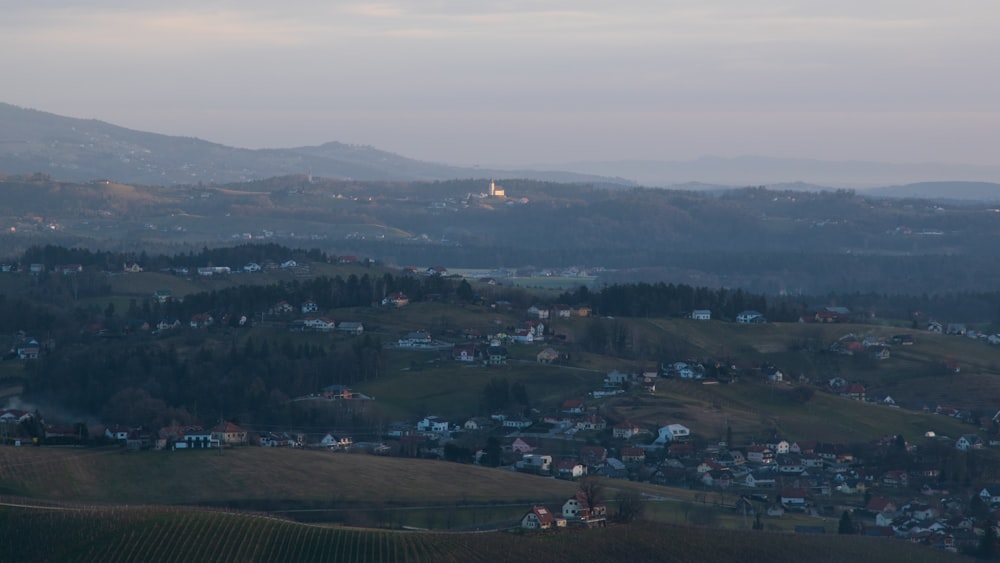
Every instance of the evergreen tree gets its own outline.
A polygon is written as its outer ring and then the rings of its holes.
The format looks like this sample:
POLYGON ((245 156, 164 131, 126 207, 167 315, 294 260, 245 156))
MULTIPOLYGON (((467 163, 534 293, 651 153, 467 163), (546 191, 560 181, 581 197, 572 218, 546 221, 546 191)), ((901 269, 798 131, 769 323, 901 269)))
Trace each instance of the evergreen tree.
POLYGON ((855 526, 849 512, 846 509, 841 515, 838 527, 838 534, 847 535, 855 534, 856 532, 855 526))
POLYGON ((472 288, 468 281, 463 279, 458 285, 456 289, 456 296, 461 300, 465 302, 471 302, 474 297, 474 293, 472 288))
POLYGON ((985 532, 979 542, 976 555, 979 559, 988 560, 992 560, 996 559, 998 554, 997 543, 997 537, 995 529, 996 521, 991 518, 985 522, 985 532))

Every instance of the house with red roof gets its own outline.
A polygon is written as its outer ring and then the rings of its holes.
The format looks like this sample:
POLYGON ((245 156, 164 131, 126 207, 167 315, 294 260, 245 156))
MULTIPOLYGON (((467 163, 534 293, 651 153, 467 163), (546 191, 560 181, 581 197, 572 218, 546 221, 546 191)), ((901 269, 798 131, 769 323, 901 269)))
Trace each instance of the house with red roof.
POLYGON ((522 454, 529 453, 537 449, 537 446, 536 446, 523 438, 519 437, 513 441, 511 446, 511 450, 516 453, 520 453, 522 454))
POLYGON ((241 427, 231 422, 223 422, 211 429, 211 437, 213 441, 217 441, 222 445, 246 445, 248 442, 247 431, 241 427))
POLYGON ((590 468, 597 468, 603 466, 607 459, 607 449, 601 446, 582 446, 579 453, 582 461, 590 468))
MULTIPOLYGON (((534 530, 545 530, 550 529, 557 525, 555 516, 546 508, 542 506, 533 506, 531 510, 521 519, 521 527, 525 529, 534 530)), ((561 519, 563 527, 565 525, 565 519, 561 519)))
POLYGON ((622 447, 620 453, 621 460, 626 463, 644 463, 646 455, 644 449, 637 447, 622 447))
POLYGON ((588 500, 587 495, 582 492, 578 492, 575 496, 567 500, 562 507, 562 515, 568 521, 575 523, 586 525, 604 525, 607 515, 607 509, 605 504, 596 501, 592 507, 588 500))
POLYGON ((849 398, 856 400, 863 401, 865 400, 865 396, 866 390, 863 384, 857 383, 850 383, 846 388, 843 394, 849 398))
POLYGON ((641 430, 639 426, 628 421, 623 421, 614 425, 613 430, 613 437, 620 439, 628 439, 640 433, 641 430))
POLYGON ((387 306, 402 307, 408 304, 410 301, 409 297, 405 294, 401 292, 395 292, 390 294, 382 300, 382 305, 387 306))
POLYGON ((866 505, 865 509, 868 511, 876 514, 886 512, 896 512, 896 506, 892 500, 882 496, 873 496, 866 505))

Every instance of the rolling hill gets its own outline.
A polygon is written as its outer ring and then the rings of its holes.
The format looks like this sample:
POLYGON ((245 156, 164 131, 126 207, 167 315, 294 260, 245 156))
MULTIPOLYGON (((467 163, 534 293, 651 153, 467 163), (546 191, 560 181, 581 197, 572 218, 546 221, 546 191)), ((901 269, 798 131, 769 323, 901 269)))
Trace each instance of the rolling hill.
POLYGON ((83 181, 108 178, 118 182, 149 185, 164 185, 238 182, 291 174, 309 174, 324 177, 363 180, 439 180, 461 178, 517 177, 553 181, 578 181, 602 184, 627 185, 631 182, 587 174, 553 171, 520 170, 514 171, 463 168, 414 160, 370 147, 331 142, 319 146, 252 150, 227 146, 195 138, 171 136, 128 129, 93 119, 77 119, 0 103, 0 173, 15 174, 45 173, 61 179, 83 181))

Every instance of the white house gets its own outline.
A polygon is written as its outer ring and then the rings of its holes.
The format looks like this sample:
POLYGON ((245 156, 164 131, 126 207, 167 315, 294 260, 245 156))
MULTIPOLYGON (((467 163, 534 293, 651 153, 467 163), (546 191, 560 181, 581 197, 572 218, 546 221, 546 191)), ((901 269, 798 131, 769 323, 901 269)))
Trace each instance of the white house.
POLYGON ((530 317, 541 319, 549 319, 549 309, 542 309, 534 305, 528 308, 527 313, 530 317))
POLYGON ((773 476, 767 475, 761 473, 756 474, 752 473, 748 473, 744 481, 744 485, 750 488, 773 488, 777 482, 773 476))
POLYGON ((565 526, 565 520, 561 519, 557 521, 551 512, 544 507, 540 506, 535 506, 521 519, 521 527, 525 529, 534 530, 541 530, 550 529, 554 526, 565 526), (561 520, 561 524, 557 523, 561 520))
MULTIPOLYGON (((558 467, 558 473, 561 478, 574 479, 582 477, 587 474, 586 466, 577 461, 567 460, 559 461, 558 467)), ((564 508, 563 515, 569 517, 566 513, 564 508)))
POLYGON ((563 517, 568 519, 572 518, 581 519, 600 518, 606 516, 606 506, 603 504, 597 504, 590 506, 586 496, 582 493, 577 493, 577 495, 567 500, 562 507, 562 511, 563 517))
POLYGON ((329 332, 336 329, 336 322, 331 319, 323 317, 317 318, 308 318, 304 320, 304 325, 307 329, 322 332, 329 332))
POLYGON ((955 448, 961 451, 967 451, 975 449, 983 449, 983 441, 979 436, 972 434, 968 434, 960 437, 955 444, 955 448))
POLYGON ((767 446, 777 455, 785 455, 790 453, 790 443, 785 440, 779 440, 773 443, 768 443, 767 446))
POLYGON ((985 486, 980 492, 979 496, 986 504, 991 505, 1000 503, 1000 485, 994 484, 985 486))
POLYGON ((183 440, 175 442, 174 449, 196 449, 219 448, 221 444, 219 439, 213 437, 213 433, 209 430, 193 430, 184 433, 183 440))
POLYGON ((337 437, 328 433, 324 437, 320 442, 320 445, 332 449, 340 449, 345 450, 350 448, 353 443, 351 437, 343 436, 337 437))
POLYGON ((534 341, 535 337, 534 333, 529 329, 517 329, 513 336, 513 340, 518 343, 526 344, 530 344, 534 341))
POLYGON ((311 300, 307 300, 301 305, 300 309, 301 313, 305 314, 317 312, 319 309, 318 304, 311 300))
POLYGON ((509 416, 505 418, 502 424, 504 428, 512 428, 520 430, 531 426, 533 421, 523 416, 515 415, 513 416, 509 416))
POLYGON ((690 430, 686 427, 680 424, 669 424, 660 428, 658 432, 658 438, 653 442, 660 444, 686 438, 690 436, 690 430))
POLYGON ((416 331, 410 333, 405 337, 398 340, 398 347, 418 347, 429 346, 432 341, 430 334, 423 331, 416 331))
POLYGON ((253 273, 261 271, 261 267, 258 263, 250 262, 243 266, 243 271, 247 273, 253 273))
POLYGON ((763 314, 757 311, 751 310, 747 310, 740 313, 737 317, 736 322, 742 324, 761 323, 765 322, 763 314))
POLYGON ((437 416, 426 416, 424 419, 417 423, 417 430, 427 432, 447 432, 449 427, 448 422, 437 416))
POLYGON ((629 375, 625 373, 620 372, 617 370, 613 370, 607 374, 605 380, 605 384, 609 386, 621 386, 629 381, 629 375))
POLYGON ((711 320, 711 311, 706 309, 697 309, 692 311, 691 315, 691 319, 696 320, 700 320, 704 321, 711 320))
POLYGON ((108 426, 105 430, 105 437, 114 440, 119 441, 123 441, 127 439, 129 434, 129 428, 125 426, 119 426, 108 426))
POLYGON ((519 469, 529 469, 541 472, 549 472, 551 469, 552 459, 552 455, 532 454, 524 454, 521 460, 514 465, 519 469))
POLYGON ((614 425, 613 430, 613 437, 620 439, 628 439, 640 433, 641 429, 633 423, 627 421, 623 421, 614 425))

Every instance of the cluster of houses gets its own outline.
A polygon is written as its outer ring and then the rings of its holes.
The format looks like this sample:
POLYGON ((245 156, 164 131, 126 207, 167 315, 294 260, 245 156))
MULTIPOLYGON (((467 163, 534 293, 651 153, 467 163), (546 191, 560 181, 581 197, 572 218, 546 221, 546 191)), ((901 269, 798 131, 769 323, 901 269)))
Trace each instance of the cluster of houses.
MULTIPOLYGON (((868 536, 896 538, 953 552, 966 552, 978 546, 988 524, 973 514, 970 501, 954 496, 940 496, 947 493, 925 486, 923 492, 924 498, 903 497, 899 500, 880 495, 871 495, 864 507, 854 512, 864 517, 863 533, 868 536)), ((991 519, 996 522, 995 513, 1000 503, 1000 486, 990 484, 972 490, 972 497, 988 512, 995 515, 991 519)))
POLYGON ((908 346, 914 343, 912 335, 903 334, 894 336, 890 339, 879 336, 861 336, 851 333, 841 337, 830 346, 830 351, 841 355, 854 356, 866 355, 876 360, 885 360, 890 358, 891 352, 891 343, 897 343, 902 346, 908 346))
POLYGON ((570 526, 593 527, 602 527, 606 524, 607 516, 607 507, 603 502, 589 499, 583 492, 579 492, 574 496, 563 502, 561 514, 555 514, 543 506, 533 506, 521 519, 521 525, 523 529, 540 531, 570 526))
POLYGON ((330 433, 315 435, 288 431, 284 432, 268 431, 254 432, 227 420, 209 429, 196 425, 185 425, 173 424, 154 431, 141 428, 121 425, 109 425, 104 429, 103 436, 107 440, 116 442, 131 450, 153 449, 158 450, 215 449, 225 447, 254 445, 262 447, 319 448, 337 451, 345 451, 351 449, 353 445, 352 439, 345 435, 330 433))
POLYGON ((1000 333, 993 334, 968 328, 964 323, 950 323, 946 325, 936 321, 930 321, 926 328, 928 332, 939 334, 962 336, 976 340, 986 342, 992 345, 1000 345, 1000 333))

